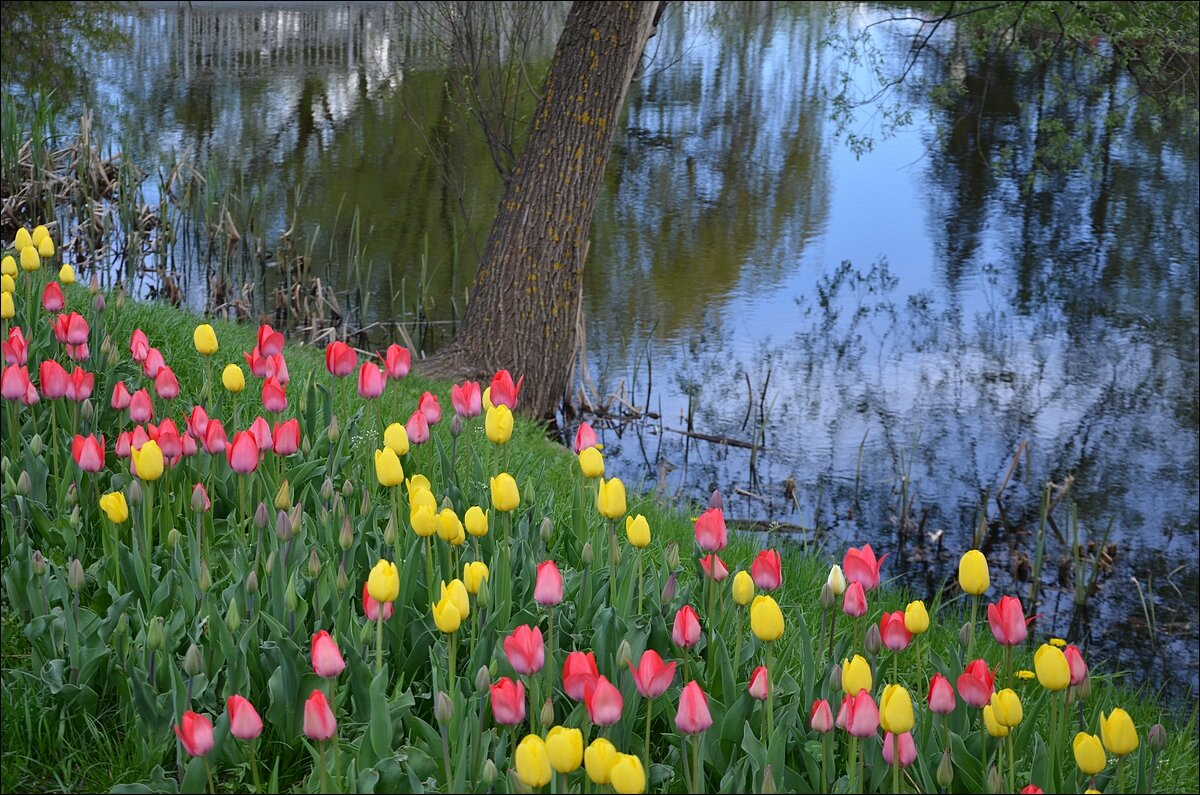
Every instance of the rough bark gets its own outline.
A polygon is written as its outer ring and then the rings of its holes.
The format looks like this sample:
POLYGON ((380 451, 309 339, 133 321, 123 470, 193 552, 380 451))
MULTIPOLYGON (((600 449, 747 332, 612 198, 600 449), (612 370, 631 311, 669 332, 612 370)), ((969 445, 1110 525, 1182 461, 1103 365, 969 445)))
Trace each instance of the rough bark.
POLYGON ((565 393, 576 342, 576 319, 580 304, 584 261, 594 206, 626 94, 663 3, 655 2, 574 2, 559 39, 525 145, 515 165, 491 229, 460 331, 447 350, 423 363, 421 370, 430 375, 488 377, 495 369, 508 368, 514 377, 525 376, 519 408, 537 416, 551 416, 565 393))

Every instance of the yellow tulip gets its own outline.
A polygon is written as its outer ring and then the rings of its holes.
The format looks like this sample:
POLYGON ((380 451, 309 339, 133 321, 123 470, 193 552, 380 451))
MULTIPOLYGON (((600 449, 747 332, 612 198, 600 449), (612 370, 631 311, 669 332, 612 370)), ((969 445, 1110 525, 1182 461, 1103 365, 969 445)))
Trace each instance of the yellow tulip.
POLYGON ((1068 645, 1067 641, 1062 638, 1053 637, 1049 639, 1049 644, 1053 646, 1057 647, 1061 649, 1068 645))
POLYGON ((197 325, 194 330, 193 337, 194 346, 198 353, 205 356, 209 356, 216 352, 219 346, 215 331, 210 324, 205 323, 197 325))
POLYGON ((28 246, 20 252, 20 260, 21 268, 27 272, 32 272, 41 268, 41 261, 36 248, 32 246, 28 246))
POLYGON ((162 451, 157 442, 150 440, 139 447, 130 451, 139 478, 145 481, 155 481, 162 476, 164 469, 164 459, 162 451))
POLYGON ((127 503, 124 494, 118 491, 104 494, 99 501, 99 506, 104 512, 110 521, 116 524, 122 523, 128 519, 129 513, 127 503))
POLYGON ((650 528, 648 522, 643 515, 639 514, 636 516, 626 516, 626 530, 627 538, 631 546, 638 548, 643 548, 649 545, 651 538, 650 528))
POLYGON ((12 292, 5 291, 0 293, 0 318, 7 319, 12 319, 15 315, 15 307, 12 292))
POLYGON ((37 245, 33 242, 28 230, 23 227, 19 227, 15 235, 12 247, 19 253, 29 246, 37 245))
POLYGON ((611 780, 611 770, 617 759, 618 753, 610 741, 600 736, 592 741, 585 751, 584 758, 587 775, 594 784, 609 784, 611 780))
POLYGON ((49 259, 53 257, 55 253, 55 247, 51 238, 48 236, 37 244, 37 254, 43 259, 49 259))
POLYGON ((1093 776, 1098 774, 1106 768, 1106 759, 1105 750, 1100 738, 1095 735, 1084 732, 1080 732, 1075 735, 1073 742, 1073 750, 1076 763, 1081 772, 1088 776, 1093 776))
POLYGON ((381 558, 370 572, 367 584, 369 596, 376 601, 382 603, 394 602, 398 598, 399 588, 399 579, 397 567, 391 562, 381 558))
POLYGON ((899 735, 911 730, 914 724, 914 714, 910 695, 904 687, 898 684, 889 684, 885 688, 879 703, 880 723, 886 732, 890 732, 894 735, 899 735))
POLYGON ((614 791, 623 795, 639 795, 645 791, 646 783, 645 772, 640 758, 634 755, 626 754, 618 754, 610 771, 610 781, 614 791))
POLYGON ((1006 737, 1010 732, 1008 727, 998 722, 994 713, 993 706, 989 704, 983 707, 983 716, 985 725, 989 735, 995 738, 1001 738, 1006 737))
POLYGON ((235 394, 241 392, 245 386, 245 380, 243 372, 239 365, 231 363, 226 366, 222 373, 222 382, 227 391, 235 394))
POLYGON ((771 596, 759 595, 754 598, 750 608, 751 629, 758 638, 765 642, 770 642, 778 639, 783 634, 785 625, 783 614, 775 600, 771 596))
POLYGON ((410 445, 405 426, 400 423, 392 423, 385 429, 384 438, 385 446, 390 449, 398 456, 406 455, 409 450, 410 445))
POLYGON ((469 594, 478 594, 482 586, 483 582, 489 579, 490 573, 486 564, 480 561, 475 561, 464 564, 463 577, 464 584, 469 594))
POLYGON ((1138 734, 1130 716, 1124 709, 1117 708, 1106 716, 1102 711, 1100 720, 1101 736, 1105 750, 1117 756, 1124 756, 1137 749, 1139 744, 1138 734))
POLYGON ((65 285, 70 285, 75 283, 76 279, 76 273, 73 267, 68 264, 64 264, 59 268, 58 278, 61 283, 65 285))
POLYGON ((10 277, 15 277, 17 273, 17 268, 15 259, 10 255, 5 255, 0 262, 0 273, 10 277))
POLYGON ((15 293, 15 282, 14 278, 6 273, 1 275, 0 276, 0 291, 7 293, 15 293))
POLYGON ((605 469, 604 458, 601 452, 594 447, 590 447, 580 451, 578 457, 579 463, 582 474, 586 477, 592 479, 603 476, 605 469))
POLYGON ((827 583, 835 596, 842 596, 847 588, 848 584, 840 565, 834 564, 831 568, 827 579, 827 583))
POLYGON ((497 476, 490 478, 490 487, 492 504, 495 509, 502 512, 508 512, 518 508, 520 497, 516 482, 510 474, 502 473, 497 476))
POLYGON ((454 546, 462 546, 467 540, 461 522, 456 525, 456 534, 447 542, 454 546))
POLYGON ((403 469, 397 456, 391 448, 386 448, 375 451, 375 467, 377 478, 381 486, 388 487, 394 487, 400 485, 404 480, 403 469))
POLYGON ((869 663, 860 655, 856 654, 852 659, 843 660, 841 678, 843 691, 847 694, 854 696, 861 690, 871 691, 873 684, 873 677, 869 663))
POLYGON ((551 776, 551 767, 546 744, 538 735, 529 734, 518 745, 515 752, 515 765, 518 777, 525 786, 536 789, 549 783, 551 776))
POLYGON ((995 720, 1002 725, 1012 728, 1018 725, 1023 718, 1023 707, 1019 696, 1014 690, 1007 688, 992 694, 990 704, 995 720))
POLYGON ((410 511, 410 523, 415 533, 420 537, 426 538, 430 537, 435 533, 437 525, 436 514, 426 505, 417 505, 410 511))
POLYGON ((43 240, 49 237, 49 229, 44 225, 38 225, 33 230, 29 238, 30 242, 33 246, 39 246, 43 240))
POLYGON ((481 396, 482 404, 483 411, 489 411, 494 407, 490 399, 490 386, 484 389, 481 396))
POLYGON ((965 593, 973 595, 980 595, 986 592, 990 586, 990 575, 987 561, 983 553, 975 548, 966 552, 960 560, 958 577, 960 586, 965 593))
POLYGON ((905 627, 911 634, 916 635, 922 634, 928 630, 930 623, 929 615, 922 600, 916 600, 908 604, 905 611, 905 627))
POLYGON ((420 507, 424 507, 428 509, 430 513, 436 516, 438 509, 438 504, 436 499, 431 492, 426 488, 420 488, 415 490, 410 490, 409 497, 410 511, 414 512, 420 507))
POLYGON ((510 440, 513 430, 513 416, 511 411, 507 406, 502 405, 491 408, 487 411, 485 419, 486 434, 489 440, 497 444, 505 444, 510 440))
POLYGON ((1068 663, 1064 654, 1060 649, 1048 644, 1044 644, 1035 652, 1034 663, 1037 677, 1042 686, 1051 691, 1061 691, 1070 684, 1070 672, 1068 663))
POLYGON ((460 621, 469 617, 470 607, 468 592, 465 585, 462 580, 454 579, 448 584, 444 581, 441 582, 441 600, 449 598, 459 614, 460 621))
POLYGON ((437 535, 444 541, 448 543, 452 542, 456 537, 462 533, 463 528, 462 524, 457 515, 450 506, 441 510, 437 516, 437 535))
POLYGON ((599 487, 597 499, 597 506, 600 513, 607 518, 614 520, 624 515, 626 511, 626 495, 624 485, 620 479, 615 477, 606 481, 602 478, 599 482, 599 487))
POLYGON ((546 749, 550 763, 559 774, 570 774, 581 766, 583 754, 583 736, 580 729, 555 726, 548 732, 545 742, 546 749))
POLYGON ((422 474, 418 473, 408 478, 406 482, 406 488, 411 502, 415 493, 422 490, 432 492, 432 486, 427 477, 422 474))
POLYGON ((487 535, 488 531, 488 517, 487 512, 477 506, 471 506, 467 511, 465 515, 465 524, 466 530, 472 537, 481 537, 487 535))
POLYGON ((436 627, 442 632, 447 634, 455 632, 459 629, 462 620, 462 616, 450 595, 444 591, 440 600, 432 605, 432 612, 436 627))
POLYGON ((732 586, 732 598, 736 604, 743 607, 749 604, 754 598, 756 588, 752 576, 743 570, 739 570, 733 577, 732 586))

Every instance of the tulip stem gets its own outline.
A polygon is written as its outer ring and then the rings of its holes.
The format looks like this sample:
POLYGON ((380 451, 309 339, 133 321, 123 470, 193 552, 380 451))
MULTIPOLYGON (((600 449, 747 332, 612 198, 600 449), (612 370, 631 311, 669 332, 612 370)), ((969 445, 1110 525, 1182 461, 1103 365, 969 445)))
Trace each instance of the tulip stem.
POLYGON ((251 739, 248 744, 248 760, 254 784, 254 790, 256 793, 261 791, 261 787, 256 759, 255 746, 256 740, 251 739))
MULTIPOLYGON (((450 746, 448 733, 446 723, 439 723, 439 731, 442 742, 443 760, 445 771, 447 792, 453 791, 454 787, 452 773, 452 767, 450 746)), ((451 642, 453 642, 453 632, 451 635, 451 642)))
POLYGON ((650 756, 650 749, 651 725, 653 705, 653 698, 647 698, 646 717, 646 727, 644 743, 645 747, 645 770, 648 777, 651 763, 650 756))
POLYGON ((455 700, 455 682, 458 632, 453 632, 449 634, 448 643, 448 689, 452 705, 455 700))
POLYGON ((1010 729, 1007 739, 1009 762, 1008 791, 1012 792, 1016 792, 1015 785, 1015 760, 1014 739, 1012 730, 1010 729))
POLYGON ((643 604, 643 574, 644 554, 642 550, 639 550, 638 555, 637 584, 637 614, 641 616, 643 604))
POLYGON ((326 757, 326 743, 322 741, 319 745, 318 762, 318 769, 322 792, 333 792, 330 785, 326 757))
POLYGON ((766 659, 767 681, 766 708, 768 729, 767 738, 767 748, 769 753, 774 732, 773 713, 773 694, 772 679, 775 675, 773 665, 773 642, 769 641, 766 644, 766 659))
POLYGON ((849 791, 852 793, 857 792, 856 781, 857 764, 858 738, 852 734, 849 743, 847 771, 849 782, 849 791))
POLYGON ((615 520, 609 520, 609 552, 610 572, 609 576, 610 590, 610 607, 616 608, 617 596, 617 567, 616 558, 617 550, 616 545, 615 520))
POLYGON ((215 795, 216 791, 211 769, 207 756, 203 757, 209 788, 209 792, 215 795))
POLYGON ((822 746, 821 769, 820 792, 828 792, 828 772, 829 738, 830 732, 826 730, 822 734, 822 746))
POLYGON ((376 670, 377 676, 382 670, 382 655, 383 633, 383 612, 385 603, 379 603, 377 606, 377 614, 376 623, 377 625, 375 654, 376 670))
POLYGON ((977 612, 978 599, 978 595, 973 594, 972 597, 968 639, 967 662, 972 660, 973 656, 975 637, 975 624, 977 612))
POLYGON ((705 788, 702 779, 703 768, 701 763, 700 742, 700 735, 696 733, 693 737, 693 783, 695 792, 704 792, 705 788))
POLYGON ((835 637, 836 633, 836 625, 838 616, 838 612, 836 608, 830 608, 831 615, 829 641, 829 657, 831 661, 834 659, 835 637))
POLYGON ((897 794, 901 793, 900 764, 900 742, 898 733, 893 733, 893 760, 892 765, 893 771, 893 793, 897 794))
POLYGON ((431 603, 436 603, 438 600, 434 582, 431 535, 425 538, 425 553, 427 585, 431 603))
POLYGON ((546 661, 544 668, 546 675, 547 698, 552 700, 554 696, 553 687, 553 673, 555 668, 554 655, 554 614, 553 605, 547 605, 548 621, 548 628, 546 642, 546 661))
POLYGON ((1118 759, 1117 770, 1117 791, 1122 793, 1125 792, 1124 773, 1124 767, 1125 755, 1121 755, 1118 759))

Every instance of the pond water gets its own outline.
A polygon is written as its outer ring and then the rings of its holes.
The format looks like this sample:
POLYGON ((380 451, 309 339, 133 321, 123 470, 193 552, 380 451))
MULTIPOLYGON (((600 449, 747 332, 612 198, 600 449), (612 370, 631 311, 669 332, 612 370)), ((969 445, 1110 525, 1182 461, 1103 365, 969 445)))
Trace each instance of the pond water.
MULTIPOLYGON (((894 554, 885 568, 930 596, 943 587, 977 528, 984 495, 1003 487, 1002 507, 989 500, 985 541, 997 588, 1028 595, 1043 483, 1072 481, 1047 533, 1037 634, 1069 637, 1154 686, 1173 685, 1172 697, 1190 698, 1197 688, 1198 426, 1198 159, 1196 134, 1177 121, 1145 122, 1121 75, 1064 64, 1038 76, 1011 63, 982 67, 946 46, 918 74, 932 84, 970 90, 937 104, 921 89, 900 94, 912 122, 892 137, 879 137, 880 106, 862 109, 850 129, 876 137, 874 149, 858 158, 829 121, 842 73, 862 93, 875 83, 865 66, 848 66, 825 41, 860 31, 886 13, 873 7, 671 3, 634 87, 597 206, 585 283, 587 376, 578 385, 584 400, 622 418, 596 418, 613 472, 633 485, 699 501, 719 487, 729 515, 786 537, 836 550, 864 542, 894 554), (1111 522, 1111 544, 1088 615, 1075 610, 1070 581, 1070 504, 1077 506, 1080 544, 1099 543, 1111 522), (1070 138, 1081 157, 1069 170, 1036 171, 1052 121, 1064 115, 1090 122, 1070 138), (1087 100, 1060 96, 1055 87, 1070 82, 1099 87, 1087 100), (630 406, 653 416, 629 422, 630 406)), ((255 196, 257 215, 244 237, 273 244, 292 225, 317 240, 309 256, 312 273, 351 295, 364 324, 423 315, 418 341, 430 351, 454 331, 501 187, 485 145, 470 127, 450 122, 443 75, 421 14, 402 4, 150 4, 117 20, 128 41, 114 50, 81 52, 85 79, 70 99, 94 107, 95 127, 142 165, 188 161, 255 196), (429 157, 427 141, 448 157, 429 157)), ((566 12, 562 4, 549 7, 530 46, 532 79, 543 73, 566 12)), ((189 303, 207 305, 205 267, 182 258, 189 303)), ((903 59, 908 45, 901 29, 879 26, 875 39, 885 59, 903 59)), ((281 278, 269 262, 255 279, 260 302, 281 278)))

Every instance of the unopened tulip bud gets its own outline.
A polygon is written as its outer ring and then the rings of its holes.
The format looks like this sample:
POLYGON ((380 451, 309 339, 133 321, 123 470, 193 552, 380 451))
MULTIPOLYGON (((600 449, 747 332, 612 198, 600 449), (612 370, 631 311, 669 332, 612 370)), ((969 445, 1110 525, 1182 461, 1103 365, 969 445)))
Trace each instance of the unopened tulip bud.
POLYGON ((994 762, 989 768, 987 776, 987 784, 988 792, 993 793, 1001 793, 1006 791, 1004 782, 994 762))
POLYGON ((126 296, 124 292, 120 291, 117 296, 116 303, 116 308, 119 310, 123 309, 126 301, 126 296))
POLYGON ((106 306, 106 299, 102 293, 96 295, 93 300, 93 304, 94 310, 98 313, 104 313, 106 306))
POLYGON ((202 594, 206 594, 211 588, 213 583, 210 570, 206 560, 201 559, 198 580, 198 586, 202 594))
POLYGON ((527 504, 533 504, 536 495, 533 486, 532 479, 526 479, 523 484, 522 493, 522 500, 527 504))
POLYGON ((349 581, 344 562, 339 564, 339 567, 336 582, 336 586, 339 593, 344 592, 349 585, 349 581))
POLYGON ((835 692, 840 692, 842 689, 842 670, 841 665, 835 664, 832 668, 829 677, 829 685, 831 690, 835 692))
POLYGON ((292 531, 291 521, 289 516, 284 510, 278 510, 275 523, 275 533, 279 542, 285 542, 291 537, 292 531))
POLYGON ((1066 688, 1064 692, 1064 703, 1068 710, 1073 707, 1078 698, 1078 688, 1073 686, 1066 688))
POLYGON ((678 569, 680 561, 680 553, 678 543, 672 541, 666 548, 664 554, 664 560, 670 572, 678 569))
POLYGON ((482 610, 487 610, 490 606, 490 587, 489 582, 486 578, 481 585, 476 598, 477 599, 477 603, 482 610))
POLYGON ((32 455, 36 457, 41 455, 45 448, 45 446, 40 433, 33 436, 30 442, 29 448, 32 455))
POLYGON ((708 504, 708 509, 723 509, 723 499, 719 490, 714 490, 710 496, 708 504))
POLYGON ((231 602, 225 618, 226 625, 230 632, 234 632, 240 627, 241 621, 240 615, 237 604, 236 597, 231 602))
POLYGON ((318 511, 318 518, 322 526, 330 524, 331 514, 324 504, 320 504, 318 511))
POLYGON ((593 561, 594 554, 592 546, 590 542, 585 542, 582 552, 582 560, 585 565, 590 565, 593 561))
POLYGON ((327 432, 328 439, 333 443, 337 442, 340 435, 340 430, 336 413, 333 414, 327 432))
POLYGON ((68 486, 66 497, 66 504, 70 506, 74 506, 78 505, 78 497, 75 483, 71 482, 68 486))
POLYGON ((376 630, 374 622, 367 621, 363 623, 360 629, 359 643, 365 646, 369 644, 374 640, 376 630))
POLYGON ((182 538, 182 533, 176 528, 172 528, 169 532, 167 538, 167 545, 169 549, 173 550, 177 548, 182 538))
POLYGON ((386 546, 390 547, 394 545, 396 537, 395 515, 393 513, 389 518, 386 524, 383 539, 386 546))
POLYGON ((273 549, 269 554, 264 565, 265 573, 269 578, 272 575, 276 559, 276 553, 273 549))
POLYGON ((612 545, 610 557, 611 562, 614 567, 619 566, 622 558, 622 553, 620 545, 612 545))
POLYGON ((1084 680, 1077 687, 1077 694, 1080 699, 1085 701, 1090 698, 1092 688, 1090 675, 1085 677, 1084 680))
POLYGON ((75 505, 72 509, 68 517, 70 526, 75 529, 78 530, 81 524, 81 517, 79 505, 75 505))
POLYGON ((491 677, 487 666, 481 665, 477 672, 474 682, 476 692, 482 695, 487 694, 490 690, 491 677))
POLYGON ((353 544, 354 540, 353 532, 349 518, 344 516, 342 523, 338 541, 340 548, 344 551, 348 551, 353 544))
POLYGON ((453 716, 453 705, 448 695, 444 691, 440 691, 435 695, 434 712, 435 718, 438 723, 444 725, 449 724, 453 716))
POLYGON ((34 574, 39 577, 44 576, 46 572, 46 565, 44 557, 40 551, 41 550, 35 550, 32 556, 32 566, 34 574))
POLYGON ((364 488, 361 501, 359 515, 364 516, 368 514, 372 506, 370 495, 368 490, 364 488))
POLYGON ((1148 729, 1147 738, 1147 746, 1151 752, 1156 754, 1160 752, 1165 748, 1167 741, 1167 734, 1164 726, 1160 723, 1156 723, 1148 729))
POLYGON ((90 423, 94 416, 94 410, 92 400, 84 400, 80 409, 80 416, 83 421, 87 423, 90 423))
POLYGON ((128 618, 126 613, 122 613, 119 618, 116 626, 114 630, 114 634, 119 642, 127 638, 129 633, 128 618))
POLYGON ((198 483, 193 489, 190 502, 190 506, 194 512, 200 513, 209 510, 211 506, 211 502, 203 485, 198 483))
POLYGON ((877 655, 882 645, 881 634, 877 625, 872 623, 865 635, 864 646, 868 654, 873 656, 877 655))
POLYGON ((17 480, 17 492, 23 496, 27 496, 31 493, 32 486, 30 477, 27 471, 22 471, 17 480))
POLYGON ((344 481, 343 486, 341 490, 342 496, 347 499, 350 497, 354 490, 352 482, 348 479, 344 481))
POLYGON ((84 572, 81 564, 78 559, 72 559, 68 568, 68 583, 71 590, 76 593, 82 590, 84 583, 84 572))
POLYGON ((289 510, 292 505, 289 482, 287 479, 284 479, 276 493, 274 500, 274 508, 281 510, 289 510))
POLYGON ((129 485, 126 490, 127 500, 130 505, 136 507, 141 506, 144 498, 143 488, 139 479, 134 479, 129 485))
POLYGON ((156 651, 162 648, 165 643, 164 625, 162 617, 155 617, 151 621, 147 631, 146 645, 148 650, 152 651, 156 651))
POLYGON ((828 581, 822 585, 819 599, 819 603, 823 609, 830 609, 836 604, 836 598, 828 581))
POLYGON ((497 776, 497 768, 493 760, 489 758, 486 760, 483 771, 483 779, 485 784, 490 788, 495 781, 497 776))
POLYGON ((624 669, 632 663, 632 650, 629 641, 625 638, 618 648, 617 655, 617 663, 620 669, 624 669))
POLYGON ((316 547, 313 547, 310 552, 308 564, 309 577, 314 579, 319 576, 322 566, 321 561, 317 553, 316 547))
POLYGON ((773 773, 773 765, 767 765, 765 769, 762 785, 760 792, 764 795, 774 795, 777 791, 773 773))
POLYGON ((676 596, 677 583, 675 574, 671 573, 668 577, 667 582, 665 583, 661 593, 661 601, 665 604, 671 604, 676 596))
POLYGON ((259 590, 259 578, 256 570, 252 569, 246 577, 245 585, 247 593, 252 594, 257 594, 259 590))
POLYGON ((183 670, 189 677, 193 677, 199 674, 202 669, 202 657, 199 649, 193 642, 188 648, 183 661, 183 670))
POLYGON ((450 430, 451 436, 455 438, 461 435, 463 429, 461 417, 457 414, 455 414, 450 423, 450 430))
POLYGON ((322 484, 320 495, 323 500, 328 501, 334 496, 334 486, 331 478, 326 477, 322 484))
POLYGON ((552 699, 547 698, 542 707, 540 713, 541 726, 550 726, 554 723, 555 717, 552 699))
POLYGON ((969 646, 973 630, 972 624, 969 620, 961 627, 957 637, 961 646, 969 646))
POLYGON ((309 436, 305 436, 302 440, 301 445, 301 451, 303 456, 307 458, 310 453, 312 448, 311 442, 309 436))
POLYGON ((951 752, 948 747, 944 751, 937 769, 936 776, 939 786, 944 790, 949 790, 953 782, 953 769, 951 752))
POLYGON ((550 542, 553 532, 553 525, 551 519, 548 517, 544 517, 540 525, 539 532, 542 541, 547 544, 550 542))
POLYGON ((292 575, 289 579, 288 584, 285 590, 285 604, 289 612, 293 612, 297 610, 299 606, 299 599, 296 587, 296 576, 294 571, 292 575))
POLYGON ((270 523, 270 517, 266 502, 259 502, 253 519, 254 525, 257 529, 265 529, 270 523))
POLYGON ((88 287, 89 294, 94 295, 100 294, 99 293, 100 286, 97 274, 93 274, 93 275, 88 287))

